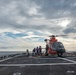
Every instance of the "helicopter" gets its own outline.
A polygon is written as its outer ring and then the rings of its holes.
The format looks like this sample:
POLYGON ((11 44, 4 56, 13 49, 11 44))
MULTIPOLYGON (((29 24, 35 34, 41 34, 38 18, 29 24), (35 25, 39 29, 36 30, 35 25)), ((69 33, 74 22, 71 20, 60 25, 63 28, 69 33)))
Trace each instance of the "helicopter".
POLYGON ((47 39, 43 40, 46 42, 46 54, 44 55, 48 56, 49 54, 54 55, 58 55, 56 56, 61 57, 66 51, 64 47, 63 43, 57 40, 56 37, 61 36, 67 36, 65 35, 53 35, 49 36, 50 38, 51 39, 47 39))

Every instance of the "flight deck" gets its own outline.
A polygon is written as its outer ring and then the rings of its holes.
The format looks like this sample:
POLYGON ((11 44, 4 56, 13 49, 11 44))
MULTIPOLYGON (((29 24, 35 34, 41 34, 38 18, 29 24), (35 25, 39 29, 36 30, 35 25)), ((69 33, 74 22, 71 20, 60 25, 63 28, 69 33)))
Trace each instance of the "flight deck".
POLYGON ((50 56, 51 57, 44 56, 46 57, 40 56, 35 56, 37 57, 32 56, 26 57, 25 55, 22 55, 18 56, 12 57, 2 60, 0 60, 0 75, 76 75, 76 57, 52 57, 50 56))

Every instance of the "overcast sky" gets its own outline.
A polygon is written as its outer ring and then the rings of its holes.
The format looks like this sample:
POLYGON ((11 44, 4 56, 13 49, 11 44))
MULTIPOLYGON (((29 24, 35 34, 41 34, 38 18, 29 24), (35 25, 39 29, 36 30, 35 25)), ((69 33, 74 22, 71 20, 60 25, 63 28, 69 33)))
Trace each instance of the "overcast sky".
POLYGON ((50 35, 55 34, 61 35, 62 34, 72 35, 73 36, 65 37, 58 37, 58 40, 62 42, 63 42, 64 46, 65 46, 66 50, 76 50, 76 0, 0 0, 0 50, 4 49, 5 50, 11 50, 11 49, 19 51, 17 50, 23 50, 28 49, 32 50, 33 48, 38 46, 41 45, 43 47, 45 47, 45 44, 44 39, 50 35), (44 37, 41 36, 46 36, 44 37))

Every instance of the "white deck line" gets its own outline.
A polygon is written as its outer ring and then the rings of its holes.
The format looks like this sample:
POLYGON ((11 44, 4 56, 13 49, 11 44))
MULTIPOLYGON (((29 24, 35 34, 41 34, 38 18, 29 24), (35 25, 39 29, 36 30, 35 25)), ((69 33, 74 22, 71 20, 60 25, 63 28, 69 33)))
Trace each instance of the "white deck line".
POLYGON ((13 58, 16 57, 20 56, 21 55, 16 55, 18 56, 11 57, 4 59, 0 60, 0 62, 2 62, 13 58))
POLYGON ((2 62, 10 59, 14 57, 9 57, 11 58, 8 58, 0 60, 0 62, 2 62))
POLYGON ((66 57, 69 58, 76 58, 76 57, 66 57))
POLYGON ((60 59, 58 58, 33 58, 36 59, 60 59))
POLYGON ((53 66, 58 65, 71 65, 76 64, 76 63, 46 63, 42 64, 0 64, 0 66, 10 66, 8 67, 17 66, 21 66, 19 67, 24 66, 48 66, 55 65, 53 66))
POLYGON ((74 63, 76 63, 76 61, 65 58, 58 58, 60 59, 64 59, 62 60, 68 61, 74 63))

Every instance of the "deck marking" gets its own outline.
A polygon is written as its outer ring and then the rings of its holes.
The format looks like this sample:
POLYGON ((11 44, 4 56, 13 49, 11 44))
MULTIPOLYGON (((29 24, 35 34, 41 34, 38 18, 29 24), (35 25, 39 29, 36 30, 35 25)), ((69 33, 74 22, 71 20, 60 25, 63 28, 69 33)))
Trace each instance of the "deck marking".
POLYGON ((67 73, 75 73, 75 71, 71 70, 73 71, 69 70, 68 69, 67 73))
POLYGON ((21 55, 16 55, 18 56, 11 57, 4 59, 0 60, 0 62, 2 62, 13 58, 16 57, 20 56, 21 55))
POLYGON ((36 59, 60 59, 58 58, 33 58, 36 59))
POLYGON ((76 57, 65 57, 68 58, 76 58, 76 57))
POLYGON ((12 74, 14 75, 21 75, 21 73, 17 72, 17 73, 12 74))
POLYGON ((8 58, 1 60, 0 61, 1 62, 8 60, 14 57, 9 57, 11 58, 8 58))
POLYGON ((76 63, 76 61, 65 58, 60 58, 59 56, 59 59, 61 59, 74 63, 76 63))
POLYGON ((58 65, 74 65, 75 64, 76 66, 76 63, 46 63, 42 64, 0 64, 0 66, 21 66, 19 67, 24 66, 45 66, 58 65))

